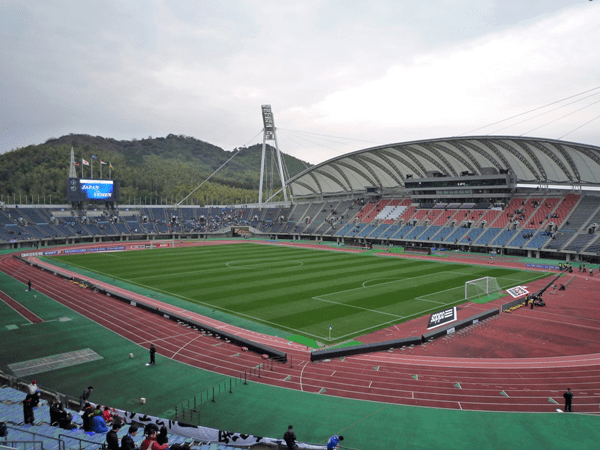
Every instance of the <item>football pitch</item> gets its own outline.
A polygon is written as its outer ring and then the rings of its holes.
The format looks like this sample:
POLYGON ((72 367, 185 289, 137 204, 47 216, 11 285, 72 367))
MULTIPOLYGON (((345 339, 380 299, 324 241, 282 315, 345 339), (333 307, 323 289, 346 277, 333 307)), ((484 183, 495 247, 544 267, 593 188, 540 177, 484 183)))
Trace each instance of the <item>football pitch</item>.
POLYGON ((486 276, 495 277, 502 289, 524 284, 545 277, 547 273, 500 268, 377 256, 248 243, 232 245, 223 245, 57 256, 52 259, 193 303, 327 344, 340 342, 464 302, 465 282, 486 276))

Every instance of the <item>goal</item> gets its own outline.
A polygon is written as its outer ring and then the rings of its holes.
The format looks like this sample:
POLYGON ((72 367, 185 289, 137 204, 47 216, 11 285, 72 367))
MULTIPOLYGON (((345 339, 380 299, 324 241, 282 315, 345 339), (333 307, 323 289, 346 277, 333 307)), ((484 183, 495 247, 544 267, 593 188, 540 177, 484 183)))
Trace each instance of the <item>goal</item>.
POLYGON ((465 282, 465 299, 472 299, 490 296, 501 291, 501 290, 495 277, 484 277, 478 279, 472 280, 465 282))

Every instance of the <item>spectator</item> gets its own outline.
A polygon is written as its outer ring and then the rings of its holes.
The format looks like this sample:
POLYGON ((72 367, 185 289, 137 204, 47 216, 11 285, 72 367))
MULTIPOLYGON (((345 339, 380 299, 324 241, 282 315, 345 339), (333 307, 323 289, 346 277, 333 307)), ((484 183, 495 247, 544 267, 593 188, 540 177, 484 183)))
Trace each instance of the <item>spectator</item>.
POLYGON ((36 380, 32 380, 30 385, 28 385, 28 390, 29 394, 34 395, 38 390, 37 383, 36 385, 36 380))
POLYGON ((93 427, 93 431, 96 433, 105 433, 109 431, 105 421, 101 414, 99 415, 94 415, 92 423, 93 427))
POLYGON ((72 420, 72 415, 65 410, 61 402, 56 398, 54 398, 50 406, 50 417, 51 425, 57 425, 63 429, 71 429, 75 427, 75 426, 71 424, 72 420))
POLYGON ((128 430, 128 434, 123 437, 121 441, 121 450, 138 450, 138 447, 135 445, 134 438, 136 436, 138 429, 138 427, 134 425, 131 425, 128 430))
POLYGON ((168 443, 168 432, 167 427, 163 425, 160 429, 158 434, 157 435, 157 439, 158 444, 163 445, 168 443))
POLYGON ((33 425, 34 421, 35 421, 32 402, 33 402, 34 395, 30 394, 27 394, 27 395, 23 402, 23 404, 24 424, 29 424, 33 425))
POLYGON ((89 386, 86 390, 85 389, 80 397, 80 410, 83 410, 85 403, 89 402, 89 397, 90 397, 93 390, 93 386, 89 386))
POLYGON ((108 450, 119 450, 119 443, 118 432, 121 427, 120 424, 113 424, 111 431, 108 432, 106 437, 106 441, 108 450))
POLYGON ((39 403, 40 397, 40 392, 36 384, 36 380, 32 380, 30 385, 27 386, 29 395, 31 395, 31 403, 32 407, 37 407, 39 403))
POLYGON ((111 424, 113 422, 113 418, 109 406, 105 406, 103 411, 102 415, 104 419, 107 424, 111 424))
POLYGON ((287 430, 284 434, 283 438, 287 445, 288 449, 293 449, 298 447, 299 446, 295 443, 297 439, 292 425, 289 425, 287 430))
POLYGON ((84 406, 83 413, 82 411, 83 428, 85 432, 93 431, 93 426, 94 410, 91 404, 87 402, 84 406))
POLYGON ((159 429, 157 425, 154 423, 148 423, 145 427, 144 431, 144 435, 147 436, 151 434, 153 432, 158 433, 159 429))
POLYGON ((165 450, 168 448, 168 444, 161 445, 156 441, 157 433, 155 429, 151 429, 151 432, 142 443, 140 450, 165 450))

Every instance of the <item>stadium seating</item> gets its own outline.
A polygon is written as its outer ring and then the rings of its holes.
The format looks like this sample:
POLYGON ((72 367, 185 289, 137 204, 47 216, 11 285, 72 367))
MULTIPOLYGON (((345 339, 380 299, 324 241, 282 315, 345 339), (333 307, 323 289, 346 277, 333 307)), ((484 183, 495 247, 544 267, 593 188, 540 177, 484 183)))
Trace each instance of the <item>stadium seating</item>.
POLYGON ((189 234, 193 239, 205 234, 222 234, 239 225, 249 226, 266 235, 285 237, 291 235, 358 238, 385 241, 394 240, 498 247, 509 249, 542 250, 597 254, 594 235, 588 232, 600 222, 600 197, 579 194, 526 196, 522 193, 510 200, 504 209, 490 202, 464 203, 438 201, 418 204, 409 198, 387 198, 378 200, 352 199, 292 203, 290 207, 184 207, 150 206, 109 209, 72 210, 67 208, 39 207, 4 208, 0 210, 0 243, 36 242, 63 243, 74 237, 88 243, 98 238, 113 236, 122 239, 143 239, 150 236, 177 234, 189 234))
MULTIPOLYGON (((74 449, 99 450, 103 448, 106 442, 106 433, 85 432, 80 428, 84 422, 77 411, 66 409, 73 417, 72 423, 79 427, 72 430, 66 430, 50 425, 49 405, 43 399, 34 410, 35 421, 34 425, 23 425, 23 412, 22 401, 25 397, 25 393, 9 387, 2 387, 0 391, 0 421, 8 424, 8 436, 0 441, 2 445, 8 444, 9 448, 25 448, 49 450, 57 450, 74 449), (39 447, 35 447, 31 441, 40 442, 39 447), (24 441, 28 442, 25 446, 24 441)), ((189 443, 193 450, 233 450, 237 448, 225 444, 197 442, 190 438, 169 433, 169 445, 189 443)), ((139 447, 144 439, 143 433, 139 432, 134 438, 135 444, 139 447)), ((127 434, 129 425, 125 425, 117 432, 120 439, 127 434)))

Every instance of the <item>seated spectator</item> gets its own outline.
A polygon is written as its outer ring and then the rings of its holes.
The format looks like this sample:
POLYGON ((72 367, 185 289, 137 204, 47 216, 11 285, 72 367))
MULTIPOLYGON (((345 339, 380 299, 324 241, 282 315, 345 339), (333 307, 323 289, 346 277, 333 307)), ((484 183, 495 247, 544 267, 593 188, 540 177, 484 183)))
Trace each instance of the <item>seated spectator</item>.
POLYGON ((168 448, 168 444, 161 445, 156 441, 157 433, 155 429, 151 429, 151 432, 142 443, 140 450, 165 450, 168 448))
POLYGON ((83 424, 83 428, 85 432, 93 431, 93 426, 94 410, 90 403, 85 403, 84 408, 82 414, 83 424))
POLYGON ((138 448, 135 444, 134 439, 133 439, 137 433, 138 429, 138 427, 134 425, 131 425, 128 430, 128 434, 123 437, 121 441, 121 450, 138 450, 138 448))
POLYGON ((104 409, 103 414, 102 414, 104 419, 107 424, 111 424, 113 422, 113 418, 109 406, 105 406, 104 409))
POLYGON ((93 431, 97 433, 105 433, 109 431, 105 421, 102 415, 94 415, 92 424, 93 426, 93 431))
POLYGON ((160 429, 160 430, 157 436, 157 440, 158 444, 163 445, 168 443, 168 435, 166 426, 163 425, 160 429))
POLYGON ((159 429, 157 425, 154 423, 149 423, 145 425, 144 434, 146 436, 150 435, 153 431, 156 433, 158 433, 159 429))
POLYGON ((112 430, 107 433, 106 440, 108 450, 118 450, 120 449, 119 445, 119 441, 118 434, 117 434, 121 427, 120 424, 113 424, 112 429, 112 430))
POLYGON ((72 415, 65 410, 61 402, 56 398, 54 398, 50 406, 50 417, 51 425, 58 426, 63 429, 71 429, 77 427, 72 424, 72 415))

